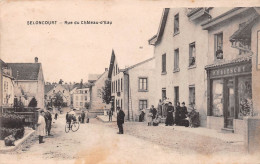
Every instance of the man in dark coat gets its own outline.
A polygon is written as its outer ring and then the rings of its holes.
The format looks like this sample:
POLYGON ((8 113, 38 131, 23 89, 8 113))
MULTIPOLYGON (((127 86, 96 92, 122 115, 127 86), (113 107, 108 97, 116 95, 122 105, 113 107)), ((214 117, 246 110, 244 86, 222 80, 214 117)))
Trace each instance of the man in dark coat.
POLYGON ((153 121, 156 117, 157 111, 154 107, 154 105, 151 106, 152 113, 153 115, 152 114, 152 119, 153 121))
POLYGON ((117 117, 117 123, 119 130, 118 134, 123 134, 124 132, 123 131, 123 127, 125 114, 120 107, 117 107, 118 112, 117 117))
POLYGON ((173 124, 173 120, 174 122, 173 117, 174 107, 173 107, 171 102, 169 102, 169 104, 167 108, 167 115, 165 125, 168 126, 168 125, 172 126, 173 124))
POLYGON ((50 111, 47 110, 45 113, 44 118, 45 116, 46 129, 47 135, 50 136, 51 136, 50 131, 51 130, 52 116, 50 112, 50 111))
POLYGON ((81 117, 81 122, 84 123, 85 116, 85 112, 83 111, 82 110, 81 117))
POLYGON ((180 125, 180 123, 181 111, 180 102, 177 102, 176 110, 175 115, 175 123, 176 125, 180 125))

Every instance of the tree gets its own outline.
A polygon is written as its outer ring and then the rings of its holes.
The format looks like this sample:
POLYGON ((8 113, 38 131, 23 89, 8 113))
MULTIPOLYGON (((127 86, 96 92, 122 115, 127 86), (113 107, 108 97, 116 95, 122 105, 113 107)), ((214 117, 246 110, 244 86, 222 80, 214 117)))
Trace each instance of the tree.
POLYGON ((60 93, 56 93, 55 95, 54 104, 55 107, 59 107, 63 105, 63 98, 61 94, 60 93))
POLYGON ((111 80, 107 80, 105 81, 105 85, 106 86, 102 87, 102 97, 103 101, 107 104, 109 104, 111 100, 111 80))
POLYGON ((61 79, 60 78, 59 84, 63 84, 61 83, 65 82, 61 79))

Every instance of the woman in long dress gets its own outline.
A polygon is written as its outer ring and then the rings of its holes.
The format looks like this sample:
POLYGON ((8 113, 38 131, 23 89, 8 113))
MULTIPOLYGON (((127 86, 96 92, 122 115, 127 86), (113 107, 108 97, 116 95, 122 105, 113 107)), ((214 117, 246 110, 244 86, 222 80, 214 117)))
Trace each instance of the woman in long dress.
POLYGON ((37 134, 39 137, 39 144, 44 143, 43 139, 43 135, 44 137, 46 133, 46 128, 45 130, 46 125, 44 116, 44 112, 45 111, 41 110, 39 116, 37 126, 37 134))

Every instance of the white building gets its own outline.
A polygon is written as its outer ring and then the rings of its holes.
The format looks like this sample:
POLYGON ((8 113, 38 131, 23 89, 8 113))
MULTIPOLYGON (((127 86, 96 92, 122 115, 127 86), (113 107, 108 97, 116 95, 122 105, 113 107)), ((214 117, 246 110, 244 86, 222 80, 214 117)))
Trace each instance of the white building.
MULTIPOLYGON (((51 85, 52 89, 49 90, 46 94, 46 100, 48 103, 52 103, 55 98, 55 97, 58 93, 61 97, 62 95, 64 105, 66 106, 70 106, 71 104, 70 92, 61 84, 57 84, 55 85, 51 85)), ((44 86, 47 88, 48 88, 48 86, 44 86)))
POLYGON ((111 78, 111 82, 112 108, 115 110, 117 106, 121 107, 125 113, 128 120, 133 120, 137 121, 140 113, 140 110, 149 108, 151 105, 155 105, 156 102, 154 98, 154 90, 156 84, 154 78, 154 58, 151 58, 124 69, 119 69, 118 63, 115 55, 113 50, 112 52, 109 70, 108 77, 111 78))
POLYGON ((87 107, 85 106, 90 106, 90 88, 84 88, 78 89, 77 87, 76 91, 75 89, 72 95, 73 95, 73 108, 80 109, 84 109, 87 107))

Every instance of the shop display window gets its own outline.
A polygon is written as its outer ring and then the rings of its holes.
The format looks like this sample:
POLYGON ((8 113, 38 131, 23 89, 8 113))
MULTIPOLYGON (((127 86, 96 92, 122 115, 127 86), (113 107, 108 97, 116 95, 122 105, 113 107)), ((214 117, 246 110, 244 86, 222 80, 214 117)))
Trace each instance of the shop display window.
POLYGON ((218 117, 224 116, 223 115, 223 80, 213 80, 212 87, 212 115, 218 117))
POLYGON ((252 80, 250 76, 246 76, 248 77, 239 77, 238 80, 238 94, 239 108, 238 117, 239 119, 243 119, 244 116, 249 116, 251 112, 252 108, 252 80))

